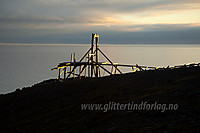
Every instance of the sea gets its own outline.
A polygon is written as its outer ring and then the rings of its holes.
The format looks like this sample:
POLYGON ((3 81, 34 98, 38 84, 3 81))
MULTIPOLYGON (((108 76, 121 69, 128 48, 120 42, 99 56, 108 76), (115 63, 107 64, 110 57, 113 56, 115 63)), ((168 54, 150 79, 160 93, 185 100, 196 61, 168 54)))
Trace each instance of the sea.
MULTIPOLYGON (((58 74, 58 71, 53 71, 50 69, 57 66, 61 62, 65 62, 70 61, 71 53, 76 53, 76 61, 79 61, 83 55, 87 52, 90 47, 90 44, 5 44, 1 43, 0 46, 0 94, 4 94, 12 92, 17 89, 21 89, 24 87, 28 87, 48 79, 57 78, 58 74)), ((112 62, 116 63, 133 65, 137 64, 140 65, 162 67, 179 65, 191 63, 200 63, 200 44, 136 44, 99 44, 100 48, 104 53, 112 62)), ((133 71, 129 68, 128 68, 122 68, 124 73, 133 71)), ((100 56, 100 61, 104 62, 108 61, 102 56, 100 56)))

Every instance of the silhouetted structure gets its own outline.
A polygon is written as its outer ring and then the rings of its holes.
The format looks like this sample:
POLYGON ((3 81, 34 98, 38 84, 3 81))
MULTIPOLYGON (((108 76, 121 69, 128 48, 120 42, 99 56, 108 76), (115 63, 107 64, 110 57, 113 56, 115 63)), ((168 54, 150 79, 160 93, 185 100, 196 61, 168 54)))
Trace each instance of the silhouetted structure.
MULTIPOLYGON (((104 71, 108 73, 110 75, 119 74, 117 73, 122 74, 122 71, 118 68, 119 66, 124 67, 130 67, 132 70, 132 72, 147 70, 154 69, 152 70, 159 69, 172 69, 176 67, 178 67, 177 66, 173 67, 169 67, 169 66, 163 68, 155 67, 144 66, 134 65, 130 65, 114 63, 107 57, 99 47, 98 43, 99 41, 99 35, 97 34, 92 33, 91 46, 89 49, 80 60, 77 63, 75 53, 73 54, 71 54, 71 61, 69 62, 65 62, 59 63, 57 67, 50 69, 53 70, 58 70, 58 78, 60 81, 61 77, 61 76, 64 72, 64 79, 73 77, 74 78, 78 77, 80 80, 84 72, 84 77, 91 77, 89 78, 97 77, 95 78, 101 77, 100 68, 104 71), (99 53, 105 58, 108 62, 99 62, 99 53), (106 66, 110 66, 111 67, 111 71, 104 67, 106 66), (69 69, 67 72, 67 68, 69 67, 69 69)), ((184 67, 188 65, 184 65, 182 66, 178 66, 179 67, 184 67)))

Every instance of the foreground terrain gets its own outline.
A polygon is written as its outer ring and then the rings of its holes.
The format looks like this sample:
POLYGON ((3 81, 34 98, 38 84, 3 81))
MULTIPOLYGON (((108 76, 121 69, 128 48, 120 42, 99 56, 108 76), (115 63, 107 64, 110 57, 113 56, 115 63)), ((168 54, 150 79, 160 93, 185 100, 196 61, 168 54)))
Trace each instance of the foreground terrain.
POLYGON ((140 132, 144 131, 149 132, 153 132, 157 131, 164 132, 168 132, 172 131, 177 132, 183 131, 184 132, 200 132, 199 124, 200 120, 200 67, 186 67, 188 68, 183 68, 160 70, 139 72, 112 76, 95 79, 69 80, 62 82, 58 82, 52 79, 32 86, 27 88, 19 89, 12 93, 4 95, 0 95, 0 115, 1 133, 6 132, 42 133, 69 132, 86 132, 90 133, 97 132, 140 132), (111 102, 122 103, 128 103, 132 102, 137 103, 143 102, 153 103, 178 104, 178 110, 167 110, 163 112, 159 110, 109 110, 105 112, 101 110, 81 110, 81 104, 88 103, 101 103, 103 104, 111 102))

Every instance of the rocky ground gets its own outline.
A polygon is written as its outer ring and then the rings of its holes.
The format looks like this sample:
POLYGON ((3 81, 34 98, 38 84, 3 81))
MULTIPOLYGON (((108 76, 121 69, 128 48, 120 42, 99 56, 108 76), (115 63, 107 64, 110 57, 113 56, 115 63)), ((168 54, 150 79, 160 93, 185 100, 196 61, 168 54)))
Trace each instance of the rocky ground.
POLYGON ((0 95, 0 121, 1 133, 6 133, 10 132, 17 133, 41 133, 84 132, 90 133, 99 132, 107 133, 112 132, 157 132, 200 132, 200 82, 200 66, 197 67, 192 67, 171 69, 139 72, 105 77, 96 79, 69 80, 62 82, 58 82, 53 79, 19 90, 19 89, 12 93, 3 95, 0 95), (105 104, 110 102, 123 103, 128 103, 132 102, 137 103, 145 102, 150 103, 178 104, 178 110, 167 110, 163 112, 160 110, 109 110, 105 112, 102 110, 81 110, 81 104, 86 103, 100 103, 105 104))

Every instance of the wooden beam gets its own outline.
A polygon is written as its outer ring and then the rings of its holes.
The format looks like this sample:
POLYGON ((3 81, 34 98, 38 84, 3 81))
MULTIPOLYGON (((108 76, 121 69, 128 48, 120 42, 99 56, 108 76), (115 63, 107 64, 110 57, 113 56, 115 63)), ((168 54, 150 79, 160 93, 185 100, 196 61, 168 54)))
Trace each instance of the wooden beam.
POLYGON ((100 65, 101 68, 111 75, 112 75, 112 73, 102 66, 100 65))
MULTIPOLYGON (((105 58, 113 65, 113 62, 101 51, 98 47, 98 49, 105 58)), ((117 66, 113 66, 120 72, 118 73, 122 74, 122 72, 117 68, 115 67, 117 66)))
POLYGON ((88 54, 91 50, 91 47, 80 60, 79 62, 81 62, 88 54))
POLYGON ((83 70, 80 70, 79 76, 78 74, 79 79, 81 79, 81 75, 84 70, 84 68, 85 70, 87 66, 86 65, 81 69, 83 70))

